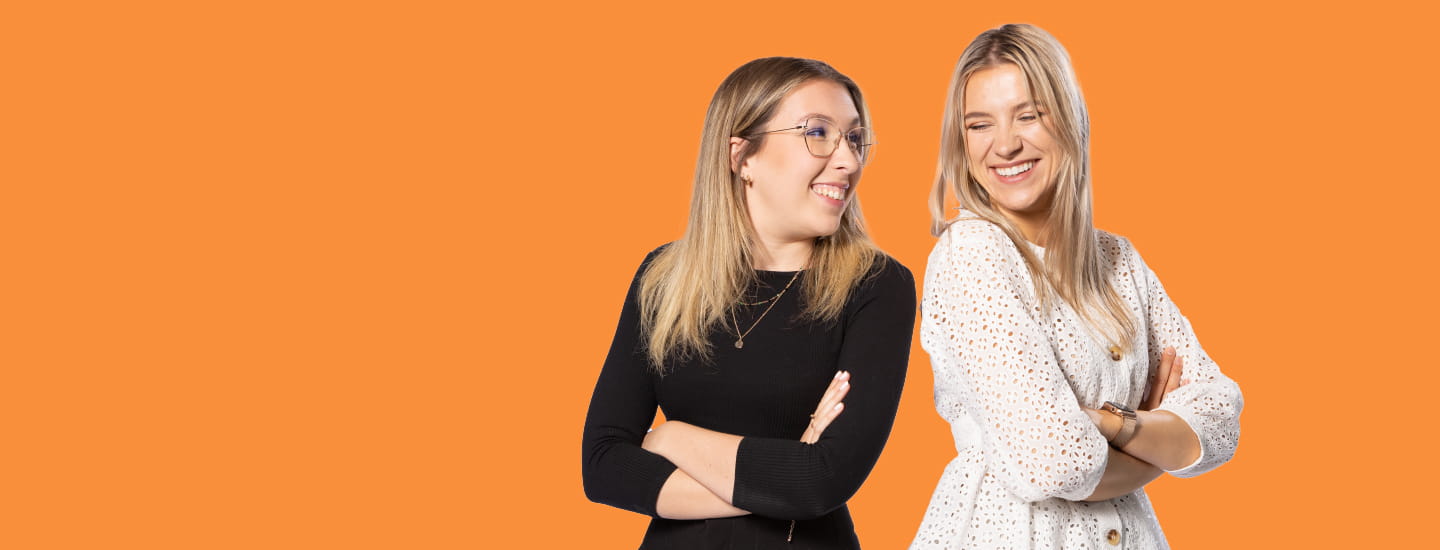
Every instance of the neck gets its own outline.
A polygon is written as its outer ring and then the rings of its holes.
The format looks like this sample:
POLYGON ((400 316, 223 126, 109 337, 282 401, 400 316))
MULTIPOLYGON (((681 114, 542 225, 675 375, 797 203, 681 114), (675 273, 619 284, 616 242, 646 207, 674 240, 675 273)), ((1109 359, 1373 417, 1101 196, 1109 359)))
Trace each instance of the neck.
POLYGON ((762 235, 757 241, 757 245, 754 250, 754 268, 758 270, 773 271, 798 271, 804 269, 808 266, 814 246, 814 239, 804 239, 797 241, 786 241, 766 238, 762 235))
POLYGON ((1006 210, 1002 208, 996 208, 1002 215, 1019 229, 1025 239, 1034 244, 1042 247, 1046 246, 1044 229, 1048 221, 1049 215, 1048 209, 1044 209, 1034 212, 1017 212, 1006 210))

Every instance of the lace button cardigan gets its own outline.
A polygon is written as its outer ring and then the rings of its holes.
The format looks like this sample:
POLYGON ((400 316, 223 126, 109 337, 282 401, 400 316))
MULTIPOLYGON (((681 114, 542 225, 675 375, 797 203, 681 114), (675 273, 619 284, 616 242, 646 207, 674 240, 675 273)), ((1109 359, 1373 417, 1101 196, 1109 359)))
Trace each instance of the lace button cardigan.
POLYGON ((1020 252, 999 228, 980 219, 963 219, 951 225, 934 246, 927 268, 921 310, 921 343, 932 359, 937 412, 951 424, 957 455, 944 470, 911 548, 1168 548, 1144 490, 1102 502, 1079 502, 1094 491, 1106 467, 1108 443, 1080 408, 1098 408, 1108 399, 1135 407, 1143 400, 1150 371, 1158 367, 1162 350, 1172 345, 1184 359, 1184 386, 1168 394, 1159 409, 1174 412, 1196 432, 1203 452, 1194 463, 1169 474, 1188 478, 1211 470, 1231 459, 1238 441, 1242 397, 1237 384, 1225 376, 1201 347, 1190 325, 1127 239, 1096 230, 1099 244, 1110 260, 1112 283, 1142 330, 1132 347, 1113 360, 1109 343, 1092 335, 1073 310, 1061 301, 1048 312, 1042 311, 1020 252))

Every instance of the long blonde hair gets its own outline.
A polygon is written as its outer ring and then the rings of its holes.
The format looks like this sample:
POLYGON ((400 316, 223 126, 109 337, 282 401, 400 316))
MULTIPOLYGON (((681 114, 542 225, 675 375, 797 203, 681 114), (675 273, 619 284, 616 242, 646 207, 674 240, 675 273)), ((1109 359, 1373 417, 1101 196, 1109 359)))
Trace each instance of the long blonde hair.
POLYGON ((1002 229, 1020 252, 1035 283, 1036 294, 1047 308, 1056 295, 1068 304, 1100 335, 1128 349, 1135 337, 1136 323, 1109 280, 1109 260, 1099 246, 1093 225, 1089 162, 1089 125, 1087 109, 1067 52, 1053 36, 1038 27, 1024 24, 1009 24, 983 32, 966 47, 953 72, 944 117, 937 174, 929 202, 933 234, 938 236, 955 220, 946 218, 946 190, 954 193, 961 207, 1002 229), (980 70, 1006 64, 1017 66, 1025 76, 1034 100, 1044 112, 1043 121, 1061 148, 1051 207, 1041 235, 1047 246, 1043 261, 1032 252, 1020 230, 993 206, 968 159, 963 120, 965 86, 969 78, 980 70))
MULTIPOLYGON (((665 373, 667 363, 692 359, 709 360, 712 352, 707 335, 757 280, 753 265, 757 237, 746 206, 746 186, 731 168, 730 141, 733 136, 749 140, 741 155, 747 156, 760 148, 766 136, 760 133, 785 97, 795 88, 815 79, 832 81, 847 88, 865 128, 871 128, 868 110, 857 84, 824 62, 809 59, 773 57, 754 60, 733 71, 717 88, 707 111, 696 168, 688 225, 682 238, 670 244, 652 260, 640 283, 639 300, 643 341, 653 369, 665 373)), ((836 233, 817 240, 802 279, 803 319, 829 322, 838 317, 848 297, 882 254, 867 235, 857 196, 846 204, 836 233)))

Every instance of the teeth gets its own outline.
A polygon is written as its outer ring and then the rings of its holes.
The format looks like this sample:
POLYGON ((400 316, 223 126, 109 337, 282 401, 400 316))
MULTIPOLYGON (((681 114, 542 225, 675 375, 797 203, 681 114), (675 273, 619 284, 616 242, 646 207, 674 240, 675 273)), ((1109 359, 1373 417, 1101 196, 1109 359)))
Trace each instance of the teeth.
POLYGON ((843 200, 845 195, 845 191, 837 187, 826 185, 819 185, 811 187, 812 191, 819 195, 836 200, 843 200))
POLYGON ((1030 170, 1034 164, 1034 160, 1020 165, 1006 168, 997 168, 996 171, 999 175, 1007 177, 1013 176, 1030 170))

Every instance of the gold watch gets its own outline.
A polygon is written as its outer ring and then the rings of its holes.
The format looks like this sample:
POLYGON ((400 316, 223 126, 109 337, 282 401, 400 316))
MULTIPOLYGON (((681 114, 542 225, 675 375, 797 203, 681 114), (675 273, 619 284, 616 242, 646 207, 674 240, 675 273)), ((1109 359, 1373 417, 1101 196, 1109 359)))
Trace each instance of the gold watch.
POLYGON ((1113 437, 1109 439, 1110 444, 1117 449, 1121 448, 1133 438, 1138 426, 1138 419, 1134 410, 1126 405, 1112 401, 1107 401, 1101 408, 1101 410, 1121 417, 1122 422, 1122 426, 1119 432, 1113 437))

